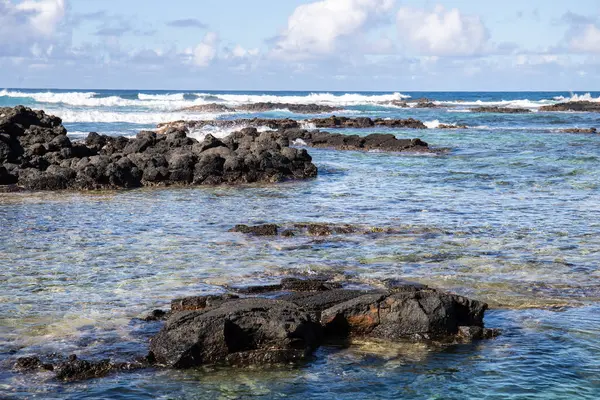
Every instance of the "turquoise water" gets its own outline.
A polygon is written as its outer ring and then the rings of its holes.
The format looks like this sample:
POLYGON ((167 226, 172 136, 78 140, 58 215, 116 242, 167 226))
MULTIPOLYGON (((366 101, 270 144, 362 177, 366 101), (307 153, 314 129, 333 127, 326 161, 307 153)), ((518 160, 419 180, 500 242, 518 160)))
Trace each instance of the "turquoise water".
MULTIPOLYGON (((493 104, 526 105, 534 110, 570 93, 402 93, 416 98, 429 97, 445 107, 431 110, 394 109, 374 103, 390 94, 366 93, 344 97, 340 94, 278 93, 283 101, 341 104, 344 115, 411 116, 428 122, 463 123, 476 128, 465 130, 389 130, 399 137, 420 137, 434 147, 451 148, 448 154, 433 156, 348 152, 308 149, 320 171, 318 179, 277 185, 230 188, 149 189, 94 193, 0 194, 0 397, 38 398, 357 398, 598 398, 600 394, 600 267, 600 206, 600 135, 560 134, 559 128, 600 126, 596 113, 534 113, 523 115, 476 114, 463 111, 478 101, 493 104), (350 349, 321 348, 315 361, 301 367, 270 370, 139 371, 76 384, 58 384, 47 374, 15 375, 9 368, 13 358, 30 354, 75 353, 83 357, 125 360, 147 351, 147 340, 160 326, 134 320, 152 308, 165 308, 175 296, 221 291, 220 285, 270 282, 285 276, 324 273, 359 283, 394 277, 414 280, 487 301, 494 308, 486 314, 486 324, 505 330, 496 340, 440 348, 411 344, 388 346, 366 344, 350 349), (309 221, 359 224, 400 229, 396 235, 352 235, 321 240, 304 237, 270 239, 250 238, 227 232, 235 223, 292 223, 309 221)), ((87 131, 131 133, 179 115, 182 104, 219 101, 219 93, 198 95, 156 92, 160 100, 140 100, 137 92, 102 92, 95 95, 36 91, 29 97, 22 91, 0 91, 0 105, 24 103, 60 114, 75 138, 87 131)), ((235 104, 248 96, 275 96, 271 93, 222 93, 224 103, 235 104)), ((304 118, 282 110, 258 115, 304 118)), ((192 116, 202 118, 237 118, 237 114, 192 116)), ((208 128, 203 133, 228 134, 208 128)), ((365 134, 373 131, 344 131, 365 134)))

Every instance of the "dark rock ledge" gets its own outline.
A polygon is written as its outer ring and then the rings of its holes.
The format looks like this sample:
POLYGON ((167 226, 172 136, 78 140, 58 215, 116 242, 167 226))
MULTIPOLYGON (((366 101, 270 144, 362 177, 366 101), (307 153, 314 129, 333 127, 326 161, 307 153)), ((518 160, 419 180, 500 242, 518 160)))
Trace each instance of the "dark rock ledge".
POLYGON ((282 109, 286 109, 294 113, 304 114, 323 113, 328 113, 341 110, 343 108, 326 105, 314 104, 275 103, 277 102, 260 102, 256 103, 252 103, 235 106, 226 106, 222 104, 214 103, 204 104, 186 107, 177 111, 196 112, 238 112, 242 111, 251 112, 262 112, 282 109))
POLYGON ((354 340, 387 342, 414 341, 446 345, 496 337, 500 332, 496 329, 484 328, 483 317, 488 304, 431 288, 424 285, 397 280, 384 280, 376 287, 363 290, 343 288, 341 283, 329 281, 325 278, 285 278, 278 284, 244 287, 227 287, 228 293, 213 295, 191 296, 173 300, 169 311, 156 310, 144 319, 148 321, 167 320, 159 331, 151 340, 148 355, 127 363, 113 362, 109 359, 94 361, 81 360, 73 355, 65 360, 42 360, 38 357, 22 357, 15 362, 15 369, 24 372, 42 370, 54 371, 58 380, 69 381, 101 377, 113 372, 126 371, 150 367, 191 368, 203 365, 222 365, 236 367, 252 365, 296 364, 312 360, 316 349, 322 345, 351 346, 354 340))
POLYGON ((501 107, 499 106, 483 106, 479 107, 470 109, 471 112, 480 113, 493 113, 514 114, 531 113, 531 110, 526 108, 501 107))
POLYGON ((311 178, 317 176, 317 169, 305 149, 290 148, 288 138, 272 132, 259 133, 255 130, 235 133, 221 141, 209 135, 201 142, 189 137, 183 131, 174 131, 166 135, 158 135, 154 132, 140 132, 136 138, 114 137, 90 133, 85 142, 71 142, 60 119, 22 106, 12 108, 0 108, 0 185, 16 185, 30 190, 96 189, 130 188, 144 186, 169 185, 207 185, 264 182, 278 182, 283 180, 311 178))
POLYGON ((562 111, 588 112, 600 112, 600 102, 584 101, 572 101, 570 102, 565 102, 552 105, 543 106, 539 108, 539 111, 547 111, 551 112, 562 111))
POLYGON ((387 119, 379 118, 373 119, 366 117, 349 118, 347 117, 329 116, 331 117, 309 119, 300 121, 291 119, 272 119, 260 118, 224 120, 175 121, 156 125, 159 133, 164 133, 171 130, 198 129, 207 126, 212 126, 223 128, 266 127, 277 130, 295 128, 302 128, 309 125, 318 128, 363 128, 382 127, 395 128, 418 129, 427 129, 423 122, 412 118, 404 119, 387 119))

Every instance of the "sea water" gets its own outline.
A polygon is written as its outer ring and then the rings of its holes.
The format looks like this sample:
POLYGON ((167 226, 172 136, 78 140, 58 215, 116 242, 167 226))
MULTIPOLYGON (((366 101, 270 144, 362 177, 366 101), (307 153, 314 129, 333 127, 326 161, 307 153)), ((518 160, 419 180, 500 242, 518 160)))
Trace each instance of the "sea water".
MULTIPOLYGON (((386 129, 340 130, 344 134, 393 133, 398 137, 419 137, 433 147, 450 149, 436 156, 308 149, 320 171, 317 179, 272 185, 124 190, 120 191, 0 194, 0 398, 281 398, 533 398, 600 398, 600 135, 560 133, 561 128, 600 127, 598 113, 540 113, 538 107, 570 99, 599 101, 600 93, 442 93, 384 93, 93 91, 0 89, 0 107, 22 104, 60 116, 73 139, 81 139, 89 132, 131 136, 158 123, 181 119, 231 119, 247 117, 309 118, 283 109, 260 114, 184 112, 183 107, 217 102, 229 106, 260 101, 340 106, 335 115, 422 119, 431 130, 386 129), (444 347, 410 343, 390 345, 367 343, 350 348, 321 348, 314 361, 299 367, 234 370, 207 367, 192 371, 142 370, 66 385, 53 380, 51 373, 17 374, 10 369, 15 358, 22 356, 77 353, 81 358, 127 360, 147 352, 148 339, 161 325, 135 319, 156 308, 167 308, 171 299, 179 296, 221 292, 224 284, 270 283, 291 275, 309 276, 321 274, 360 283, 400 277, 487 301, 493 309, 486 313, 486 325, 504 330, 497 339, 444 347), (309 237, 263 239, 227 232, 234 224, 308 222, 346 223, 395 228, 396 234, 349 235, 316 240, 309 237), (427 97, 441 107, 433 109, 400 108, 381 103, 427 97), (528 114, 482 114, 469 109, 484 105, 531 108, 528 114), (466 124, 470 129, 437 129, 440 124, 466 124)), ((208 133, 223 137, 232 131, 207 127, 192 134, 199 138, 208 133)))

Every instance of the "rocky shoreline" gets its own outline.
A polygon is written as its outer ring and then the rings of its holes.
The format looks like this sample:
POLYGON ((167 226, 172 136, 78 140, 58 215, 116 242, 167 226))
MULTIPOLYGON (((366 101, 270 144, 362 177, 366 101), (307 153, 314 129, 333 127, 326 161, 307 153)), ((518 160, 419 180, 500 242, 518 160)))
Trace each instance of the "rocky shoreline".
POLYGON ((571 102, 566 102, 550 105, 540 107, 539 111, 552 112, 564 112, 568 111, 575 112, 600 112, 600 102, 584 101, 569 101, 571 102))
POLYGON ((317 169, 306 150, 289 147, 289 140, 273 132, 258 133, 256 130, 233 134, 221 141, 209 135, 201 142, 189 137, 182 131, 175 131, 165 135, 159 135, 151 131, 142 131, 135 138, 115 137, 90 133, 85 141, 72 143, 60 119, 44 113, 20 106, 13 108, 0 108, 0 185, 14 184, 30 190, 97 189, 132 188, 144 186, 171 185, 206 185, 266 182, 313 178, 317 175, 317 169))
POLYGON ((300 121, 287 118, 286 119, 246 118, 231 120, 196 120, 184 121, 182 120, 159 124, 157 126, 157 132, 162 133, 172 130, 196 129, 208 126, 212 126, 222 128, 266 127, 277 130, 295 128, 303 128, 309 126, 316 128, 365 128, 380 127, 395 128, 418 129, 427 129, 427 126, 421 121, 412 118, 404 119, 391 119, 360 117, 354 118, 340 117, 334 115, 329 117, 309 119, 300 121))
POLYGON ((304 114, 329 113, 342 110, 342 108, 333 106, 314 104, 275 103, 271 102, 260 102, 256 103, 252 103, 235 106, 226 106, 222 104, 214 103, 205 104, 187 107, 177 111, 192 112, 263 112, 284 109, 294 113, 304 114))
POLYGON ((529 113, 533 112, 530 109, 522 108, 503 107, 497 106, 484 106, 470 109, 471 112, 480 113, 493 113, 514 114, 518 114, 529 113))
POLYGON ((56 360, 37 357, 23 357, 16 360, 15 369, 22 372, 42 370, 54 371, 58 380, 71 381, 102 377, 114 372, 152 367, 184 369, 207 365, 222 365, 234 367, 286 364, 296 364, 313 360, 315 350, 321 346, 333 345, 351 346, 354 339, 387 342, 410 341, 448 344, 459 343, 496 337, 500 331, 484 327, 483 317, 488 304, 431 288, 424 285, 395 280, 382 281, 380 288, 346 289, 341 282, 330 282, 325 278, 286 278, 277 284, 226 289, 228 293, 177 298, 172 301, 170 311, 155 310, 144 320, 149 321, 165 320, 164 326, 150 340, 149 353, 130 362, 113 362, 109 359, 94 361, 82 360, 74 355, 56 360))
MULTIPOLYGON (((426 143, 418 139, 398 139, 392 134, 374 134, 364 137, 343 135, 311 130, 298 129, 298 123, 290 120, 272 120, 271 124, 281 130, 261 133, 254 128, 245 128, 222 139, 207 135, 202 142, 187 136, 188 125, 170 124, 158 134, 152 131, 142 131, 134 138, 116 137, 92 133, 82 142, 71 142, 60 118, 19 106, 14 108, 0 108, 0 185, 14 185, 31 190, 90 190, 175 185, 203 185, 267 183, 313 178, 317 175, 317 169, 306 149, 290 147, 291 142, 300 140, 302 145, 343 150, 432 152, 426 143)), ((321 126, 353 125, 420 126, 422 122, 414 120, 388 120, 352 119, 332 117, 313 121, 321 126)))

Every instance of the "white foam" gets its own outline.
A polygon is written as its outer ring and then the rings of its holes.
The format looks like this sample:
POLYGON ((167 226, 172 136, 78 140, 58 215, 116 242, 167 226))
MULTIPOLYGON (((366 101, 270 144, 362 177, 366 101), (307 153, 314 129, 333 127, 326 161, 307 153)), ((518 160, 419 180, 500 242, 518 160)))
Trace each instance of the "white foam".
POLYGON ((311 130, 316 130, 317 128, 315 123, 313 122, 303 121, 299 121, 300 125, 300 126, 302 129, 311 130))
POLYGON ((162 100, 179 101, 183 101, 185 96, 184 93, 168 94, 144 94, 140 93, 139 95, 138 93, 138 99, 141 100, 162 100))
POLYGON ((180 120, 213 120, 220 114, 199 114, 164 112, 121 112, 93 110, 82 110, 58 109, 50 111, 52 114, 60 117, 65 123, 86 122, 99 122, 103 123, 124 122, 138 124, 155 124, 180 120))
MULTIPOLYGON (((511 108, 519 108, 536 109, 542 106, 547 105, 554 104, 557 102, 554 100, 545 100, 534 101, 526 99, 522 99, 518 100, 511 100, 489 101, 482 101, 480 100, 468 102, 469 101, 442 101, 444 102, 437 101, 433 103, 441 105, 468 106, 474 107, 489 106, 495 106, 511 108)), ((456 110, 453 112, 461 112, 456 110)))
POLYGON ((299 138, 296 138, 292 143, 292 145, 299 146, 305 146, 308 144, 305 141, 299 138))
POLYGON ((75 104, 82 103, 94 97, 97 93, 93 92, 68 92, 58 93, 49 91, 45 92, 29 93, 17 91, 9 91, 4 89, 0 91, 0 97, 25 98, 31 98, 38 102, 51 103, 56 103, 75 104))
POLYGON ((439 127, 440 125, 440 121, 436 119, 437 120, 428 121, 424 122, 424 125, 429 129, 434 129, 439 127))
POLYGON ((600 102, 600 96, 595 98, 594 98, 589 92, 582 95, 574 94, 571 95, 571 97, 558 96, 554 97, 554 100, 561 102, 570 101, 585 101, 596 102, 600 102))
POLYGON ((348 105, 374 104, 396 100, 401 100, 411 97, 397 92, 392 94, 366 95, 355 93, 348 93, 339 95, 330 93, 312 93, 303 96, 293 95, 266 95, 222 94, 196 93, 197 96, 214 96, 232 105, 263 102, 302 104, 312 104, 335 105, 341 106, 348 105))

